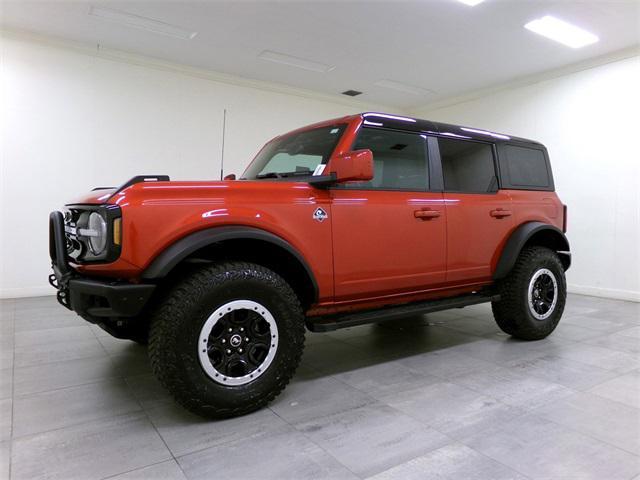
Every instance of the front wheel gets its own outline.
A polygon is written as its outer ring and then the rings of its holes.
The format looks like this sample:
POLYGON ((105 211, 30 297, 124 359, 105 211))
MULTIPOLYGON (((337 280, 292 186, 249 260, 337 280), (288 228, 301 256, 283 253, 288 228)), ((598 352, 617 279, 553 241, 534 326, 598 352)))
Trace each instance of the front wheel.
POLYGON ((221 418, 245 414, 264 406, 283 390, 295 371, 300 360, 304 344, 304 316, 297 297, 289 285, 274 272, 255 264, 233 262, 215 266, 207 266, 187 277, 172 290, 153 316, 149 336, 149 353, 152 369, 161 382, 181 405, 198 415, 211 418, 221 418))
POLYGON ((538 340, 546 337, 555 329, 562 315, 566 300, 566 280, 562 263, 555 252, 545 247, 534 246, 525 248, 520 254, 514 267, 507 277, 499 281, 497 287, 501 300, 491 303, 494 317, 499 327, 506 333, 524 340, 538 340))

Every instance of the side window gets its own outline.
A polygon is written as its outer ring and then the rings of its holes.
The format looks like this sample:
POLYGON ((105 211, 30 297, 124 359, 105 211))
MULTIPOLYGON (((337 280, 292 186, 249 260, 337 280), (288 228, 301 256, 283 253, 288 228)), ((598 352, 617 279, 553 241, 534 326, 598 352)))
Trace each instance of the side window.
POLYGON ((492 145, 484 143, 444 138, 439 138, 438 143, 441 157, 445 191, 451 192, 474 193, 485 193, 497 191, 497 182, 492 145))
POLYGON ((546 188, 550 187, 550 178, 544 153, 542 150, 511 145, 505 145, 503 149, 505 160, 501 162, 502 168, 505 168, 510 184, 515 187, 521 187, 546 188))
POLYGON ((367 182, 355 182, 346 184, 343 188, 358 189, 403 190, 424 191, 428 189, 428 178, 426 144, 426 138, 418 134, 392 131, 364 127, 359 133, 352 150, 367 149, 372 150, 374 161, 374 178, 367 182))

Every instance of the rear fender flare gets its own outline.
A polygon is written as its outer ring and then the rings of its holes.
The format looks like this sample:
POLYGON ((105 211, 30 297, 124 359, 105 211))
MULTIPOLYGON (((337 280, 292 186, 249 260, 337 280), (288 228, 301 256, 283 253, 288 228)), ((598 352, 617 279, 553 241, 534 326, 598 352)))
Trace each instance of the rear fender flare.
POLYGON ((555 226, 540 222, 528 222, 521 225, 512 233, 504 247, 493 274, 493 279, 496 280, 506 277, 514 266, 520 253, 526 244, 536 235, 545 234, 546 238, 551 240, 554 245, 548 245, 552 248, 561 256, 562 263, 566 270, 570 267, 571 261, 570 247, 568 240, 563 232, 555 226))

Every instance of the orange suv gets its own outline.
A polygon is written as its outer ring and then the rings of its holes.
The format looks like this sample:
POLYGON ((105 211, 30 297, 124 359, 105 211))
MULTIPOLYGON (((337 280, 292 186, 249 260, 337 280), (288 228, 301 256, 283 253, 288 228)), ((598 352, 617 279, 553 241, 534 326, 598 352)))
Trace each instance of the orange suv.
POLYGON ((283 390, 295 371, 303 351, 306 330, 325 331, 491 301, 496 323, 508 334, 527 340, 543 339, 553 331, 562 315, 566 298, 565 272, 572 261, 566 232, 566 208, 556 196, 547 149, 540 143, 493 132, 380 113, 366 113, 322 122, 277 137, 266 144, 237 181, 232 174, 223 181, 171 181, 164 175, 135 177, 118 188, 98 188, 50 215, 50 251, 54 272, 50 277, 60 303, 117 337, 147 343, 153 371, 178 402, 191 411, 209 418, 240 415, 264 406, 283 390))

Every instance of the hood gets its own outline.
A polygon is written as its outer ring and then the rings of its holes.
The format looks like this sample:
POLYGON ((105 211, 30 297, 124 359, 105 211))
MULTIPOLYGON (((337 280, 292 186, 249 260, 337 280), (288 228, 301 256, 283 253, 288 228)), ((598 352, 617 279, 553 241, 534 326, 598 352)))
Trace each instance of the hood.
POLYGON ((311 190, 310 184, 304 182, 288 181, 252 180, 232 181, 178 181, 140 182, 119 188, 111 187, 99 187, 75 198, 66 205, 98 205, 108 203, 119 204, 126 195, 131 198, 136 197, 141 200, 152 198, 157 199, 161 198, 165 201, 173 200, 183 202, 188 199, 217 198, 219 202, 223 198, 230 197, 236 199, 251 199, 255 195, 272 195, 287 191, 291 193, 298 194, 305 190, 311 190))
POLYGON ((106 202, 114 193, 122 191, 130 187, 140 183, 153 182, 169 182, 171 178, 167 175, 138 175, 133 177, 119 187, 97 187, 87 194, 76 199, 69 204, 101 204, 106 202))
POLYGON ((73 199, 73 201, 68 202, 69 205, 78 204, 102 204, 106 202, 113 194, 117 189, 113 187, 103 188, 95 189, 83 195, 77 197, 73 199))

